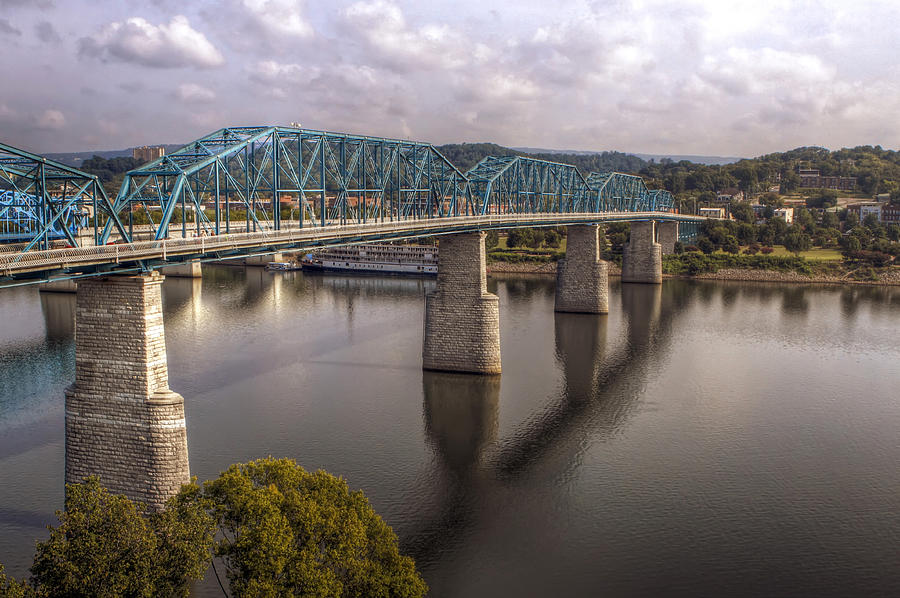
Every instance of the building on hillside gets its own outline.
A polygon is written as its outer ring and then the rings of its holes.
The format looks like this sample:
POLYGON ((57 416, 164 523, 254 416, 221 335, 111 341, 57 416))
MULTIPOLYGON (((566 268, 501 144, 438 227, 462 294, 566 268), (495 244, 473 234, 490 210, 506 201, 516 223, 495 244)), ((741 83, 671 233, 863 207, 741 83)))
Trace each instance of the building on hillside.
POLYGON ((161 146, 142 146, 133 148, 133 158, 143 163, 151 162, 160 158, 165 155, 165 148, 161 146))
POLYGON ((774 211, 774 217, 781 218, 789 225, 793 223, 794 212, 794 208, 790 207, 785 207, 781 208, 776 208, 774 211))
POLYGON ((848 211, 857 214, 861 223, 868 215, 875 215, 879 222, 886 224, 893 224, 900 223, 900 206, 883 203, 872 202, 860 203, 848 206, 848 211))
POLYGON ((809 188, 822 188, 847 191, 852 191, 856 189, 857 182, 856 177, 828 176, 821 175, 819 169, 799 169, 798 174, 800 178, 800 187, 809 188))
POLYGON ((900 205, 886 204, 882 206, 881 215, 881 222, 885 224, 900 224, 900 205))
POLYGON ((744 201, 744 192, 734 187, 721 190, 717 192, 717 201, 744 201))
POLYGON ((725 208, 700 207, 698 211, 699 215, 704 217, 715 218, 726 218, 726 212, 725 208))

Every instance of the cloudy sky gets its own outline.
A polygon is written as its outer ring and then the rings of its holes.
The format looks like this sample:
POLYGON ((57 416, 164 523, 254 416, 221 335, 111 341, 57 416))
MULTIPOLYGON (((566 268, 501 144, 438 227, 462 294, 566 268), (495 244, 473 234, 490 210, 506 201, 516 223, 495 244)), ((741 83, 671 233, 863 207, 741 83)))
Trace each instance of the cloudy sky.
POLYGON ((810 144, 835 148, 865 144, 900 147, 900 1, 636 0, 602 1, 535 0, 434 2, 418 0, 191 0, 0 0, 0 42, 3 48, 0 88, 0 141, 40 152, 115 149, 145 144, 186 142, 227 125, 302 123, 304 127, 444 143, 493 141, 506 145, 566 149, 751 156, 810 144))

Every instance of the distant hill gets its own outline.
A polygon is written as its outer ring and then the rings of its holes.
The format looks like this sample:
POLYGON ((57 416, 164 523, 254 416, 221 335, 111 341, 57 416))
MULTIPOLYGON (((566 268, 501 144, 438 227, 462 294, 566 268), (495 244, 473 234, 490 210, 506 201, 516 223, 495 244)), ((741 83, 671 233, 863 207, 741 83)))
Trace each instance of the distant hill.
MULTIPOLYGON (((79 152, 57 153, 46 154, 45 156, 50 159, 55 160, 64 164, 78 168, 86 161, 96 156, 109 160, 114 158, 131 157, 133 148, 116 150, 99 150, 79 152)), ((166 153, 170 153, 182 147, 185 144, 162 144, 166 151, 166 153)))
POLYGON ((616 171, 631 173, 637 173, 648 164, 640 158, 619 152, 585 152, 569 153, 559 152, 547 153, 543 150, 532 152, 528 152, 515 148, 509 148, 490 143, 464 143, 460 144, 448 144, 436 147, 440 152, 464 173, 486 156, 505 156, 522 155, 543 160, 559 162, 575 165, 586 176, 591 172, 616 171))
MULTIPOLYGON (((627 153, 627 155, 633 155, 645 161, 652 161, 659 162, 664 159, 672 160, 673 162, 688 161, 699 164, 714 165, 722 165, 736 162, 744 158, 738 157, 708 156, 702 155, 671 155, 649 154, 627 153)), ((517 147, 511 149, 531 154, 553 154, 582 155, 601 154, 605 152, 597 151, 569 150, 563 150, 523 147, 517 147)))

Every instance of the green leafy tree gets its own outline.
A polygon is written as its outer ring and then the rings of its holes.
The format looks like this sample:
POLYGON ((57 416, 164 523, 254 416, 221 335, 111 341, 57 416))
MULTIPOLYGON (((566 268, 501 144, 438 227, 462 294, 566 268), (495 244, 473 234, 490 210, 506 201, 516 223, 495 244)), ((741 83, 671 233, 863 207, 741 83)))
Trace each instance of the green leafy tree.
POLYGON ((824 228, 832 228, 837 229, 839 226, 839 219, 836 213, 832 211, 827 211, 823 213, 821 221, 821 226, 824 228))
POLYGON ((30 598, 38 596, 34 589, 23 582, 20 582, 5 575, 3 565, 0 565, 0 598, 30 598))
POLYGON ((561 243, 561 237, 559 233, 554 229, 550 229, 545 232, 545 238, 544 240, 548 247, 553 248, 559 248, 561 243))
POLYGON ((531 237, 528 242, 528 246, 533 249, 537 249, 541 247, 544 242, 545 238, 545 232, 540 229, 531 229, 531 237))
POLYGON ((732 235, 727 235, 724 240, 722 247, 723 251, 728 253, 735 254, 739 253, 740 249, 737 238, 732 235))
POLYGON ((783 207, 784 203, 783 199, 776 193, 769 192, 762 195, 759 200, 762 205, 774 208, 783 207))
POLYGON ((171 501, 164 512, 157 514, 145 514, 144 509, 123 496, 112 494, 100 485, 97 478, 88 478, 83 484, 67 484, 65 511, 58 512, 59 526, 50 529, 50 539, 38 544, 33 566, 31 583, 40 596, 91 597, 187 596, 189 580, 201 578, 208 567, 214 532, 213 519, 191 498, 200 492, 196 485, 186 486, 181 495, 171 501))
POLYGON ((737 235, 738 240, 741 245, 748 245, 754 242, 757 236, 757 231, 754 225, 746 223, 743 223, 738 226, 737 235))
POLYGON ((809 249, 811 245, 811 240, 809 236, 798 227, 791 227, 791 229, 784 237, 783 241, 784 245, 787 250, 796 254, 809 249))
POLYGON ((836 190, 828 189, 819 189, 812 192, 809 197, 806 198, 806 206, 814 208, 826 208, 836 206, 838 200, 839 194, 836 190))
POLYGON ((731 205, 731 214, 738 222, 747 223, 751 223, 755 221, 755 214, 749 203, 745 202, 739 202, 731 205))
POLYGON ((705 237, 698 239, 697 246, 703 253, 708 255, 713 253, 716 249, 716 245, 709 239, 705 237))
POLYGON ((486 249, 492 249, 498 246, 499 242, 499 233, 495 230, 491 230, 486 233, 485 241, 486 249))
POLYGON ((350 596, 412 597, 423 596, 428 590, 410 558, 399 554, 396 537, 388 525, 377 515, 361 492, 350 492, 345 481, 322 471, 310 474, 292 460, 268 458, 230 467, 217 478, 204 484, 202 501, 214 515, 220 531, 214 553, 224 560, 232 592, 241 596, 350 596))

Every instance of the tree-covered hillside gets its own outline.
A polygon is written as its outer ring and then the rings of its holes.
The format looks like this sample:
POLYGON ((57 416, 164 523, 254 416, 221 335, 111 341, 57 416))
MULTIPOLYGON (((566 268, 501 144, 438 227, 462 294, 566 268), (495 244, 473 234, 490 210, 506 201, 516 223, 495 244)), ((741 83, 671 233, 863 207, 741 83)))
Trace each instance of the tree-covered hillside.
POLYGON ((818 169, 823 176, 857 176, 857 188, 861 194, 891 193, 900 194, 900 152, 871 146, 863 146, 832 151, 817 147, 803 147, 784 152, 770 154, 725 165, 709 165, 664 159, 659 162, 645 161, 638 157, 620 152, 605 152, 593 154, 528 154, 491 143, 464 143, 439 146, 438 150, 460 169, 465 172, 486 156, 506 156, 519 155, 576 165, 586 177, 591 172, 616 171, 642 175, 650 188, 664 188, 676 194, 696 196, 705 192, 711 194, 719 190, 734 187, 751 194, 764 192, 777 185, 783 193, 795 191, 801 182, 797 173, 799 168, 818 169))
POLYGON ((619 152, 606 152, 590 154, 566 154, 562 153, 542 154, 529 154, 491 143, 464 143, 439 146, 438 150, 463 172, 467 171, 485 157, 490 156, 509 156, 520 155, 554 162, 558 162, 575 165, 586 176, 591 172, 615 171, 624 172, 638 172, 649 163, 635 156, 619 152))

